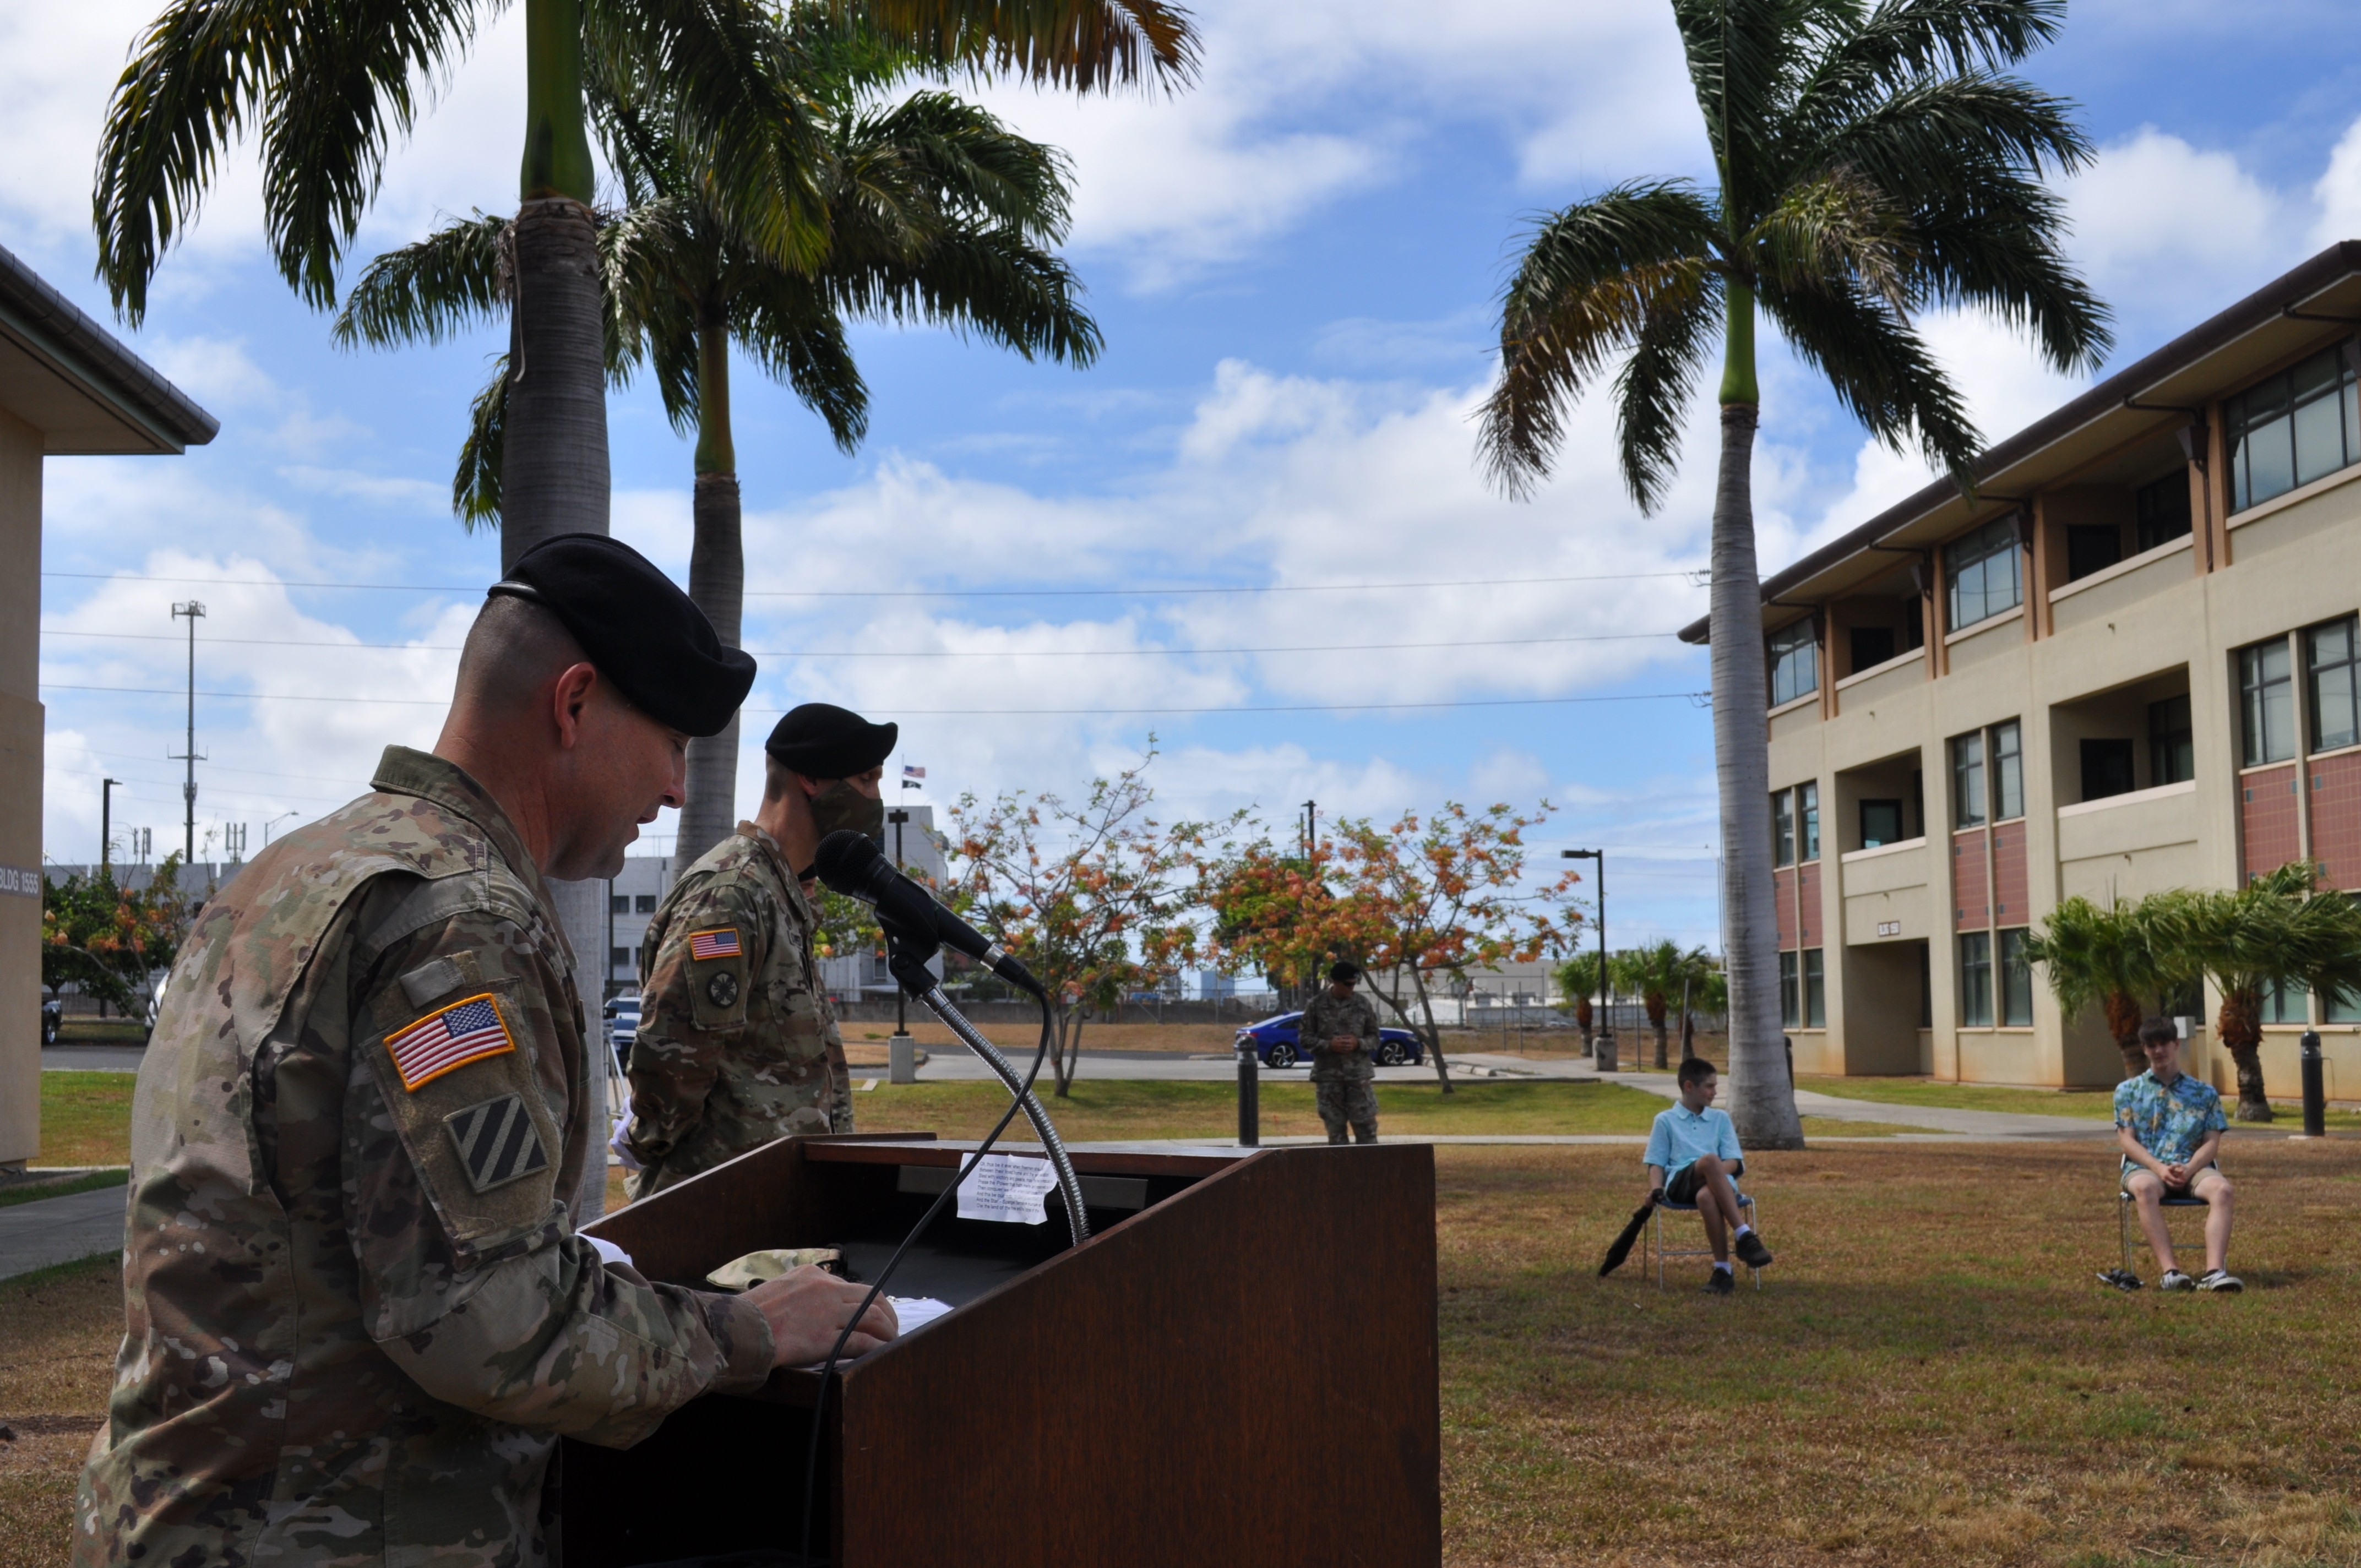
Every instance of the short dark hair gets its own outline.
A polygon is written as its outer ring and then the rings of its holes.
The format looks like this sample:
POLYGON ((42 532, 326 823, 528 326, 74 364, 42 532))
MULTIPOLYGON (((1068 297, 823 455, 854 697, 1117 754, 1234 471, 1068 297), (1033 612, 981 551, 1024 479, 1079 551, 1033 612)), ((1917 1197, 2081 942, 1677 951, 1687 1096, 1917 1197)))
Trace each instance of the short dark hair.
POLYGON ((2139 1044, 2144 1047, 2149 1045, 2178 1041, 2180 1037, 2178 1026, 2171 1019, 2158 1016, 2147 1019, 2141 1025, 2137 1037, 2139 1044))
POLYGON ((1685 1059, 1678 1066, 1676 1082, 1684 1089, 1708 1077, 1715 1076, 1718 1070, 1710 1061, 1699 1058, 1692 1057, 1685 1059))
POLYGON ((1346 983, 1357 981, 1362 973, 1361 967, 1348 959, 1341 959, 1333 964, 1328 972, 1329 981, 1346 983))

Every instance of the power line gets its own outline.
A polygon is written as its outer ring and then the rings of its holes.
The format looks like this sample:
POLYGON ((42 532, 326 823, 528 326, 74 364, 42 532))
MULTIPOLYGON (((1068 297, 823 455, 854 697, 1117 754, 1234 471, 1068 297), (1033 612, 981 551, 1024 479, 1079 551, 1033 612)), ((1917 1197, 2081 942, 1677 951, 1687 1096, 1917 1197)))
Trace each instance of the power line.
MULTIPOLYGON (((1423 702, 1085 708, 956 708, 938 709, 894 708, 899 717, 1132 716, 1425 710, 1516 706, 1544 706, 1656 700, 1696 700, 1701 693, 1676 692, 1503 699, 1455 699, 1423 702)), ((448 707, 444 699, 410 699, 273 693, 199 692, 196 696, 242 701, 284 700, 327 703, 448 707)), ((40 689, 136 695, 183 696, 180 690, 43 683, 40 689)), ((787 710, 744 709, 749 715, 772 716, 787 710)))
MULTIPOLYGON (((1227 655, 1505 647, 1675 638, 1676 631, 1658 632, 1570 635, 1554 637, 1341 644, 1254 646, 1233 648, 1163 648, 897 652, 865 650, 745 650, 755 657, 788 659, 902 659, 906 660, 1060 657, 1215 657, 1227 655)), ((409 652, 460 652, 456 645, 349 643, 338 641, 219 638, 207 640, 207 646, 229 645, 409 652)), ((181 641, 162 635, 87 631, 43 630, 41 636, 66 636, 111 640, 181 641)))
MULTIPOLYGON (((1101 598, 1140 598, 1254 594, 1384 591, 1682 578, 1702 587, 1697 568, 1650 572, 1349 584, 1215 585, 1146 587, 854 590, 744 590, 745 598, 850 599, 1101 598)), ((481 593, 483 584, 438 585, 181 576, 138 574, 44 571, 42 576, 74 580, 152 582, 172 584, 463 594, 481 593)))

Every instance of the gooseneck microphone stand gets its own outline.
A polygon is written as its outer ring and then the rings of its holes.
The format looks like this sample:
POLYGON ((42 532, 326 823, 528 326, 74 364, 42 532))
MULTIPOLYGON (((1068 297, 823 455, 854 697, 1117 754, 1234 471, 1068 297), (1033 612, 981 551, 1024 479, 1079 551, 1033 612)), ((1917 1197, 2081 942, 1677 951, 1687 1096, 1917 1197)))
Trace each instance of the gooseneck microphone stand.
POLYGON ((939 987, 926 963, 937 946, 930 941, 908 938, 888 927, 888 968, 904 991, 917 1000, 991 1069, 1016 1099, 1039 1138, 1055 1172, 1065 1209, 1072 1245, 1079 1246, 1089 1238, 1089 1227, 1077 1176, 1056 1129, 1026 1080, 1006 1057, 964 1017, 939 987))

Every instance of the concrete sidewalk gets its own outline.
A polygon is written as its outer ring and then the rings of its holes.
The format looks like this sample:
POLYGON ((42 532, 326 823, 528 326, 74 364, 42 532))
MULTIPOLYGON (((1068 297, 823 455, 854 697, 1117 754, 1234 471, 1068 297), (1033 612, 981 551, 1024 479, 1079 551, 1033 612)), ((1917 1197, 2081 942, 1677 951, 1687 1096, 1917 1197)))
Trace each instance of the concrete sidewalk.
POLYGON ((120 1252, 124 1242, 128 1189, 118 1184, 87 1191, 26 1201, 0 1208, 0 1279, 99 1255, 120 1252))
MULTIPOLYGON (((1796 1091, 1795 1099, 1800 1114, 1839 1120, 1914 1126, 1931 1133, 1982 1141, 2014 1141, 2030 1139, 2096 1139, 2113 1142, 2114 1134, 2111 1122, 2085 1118, 1907 1105, 1842 1098, 1810 1091, 1796 1091)), ((1621 1083, 1677 1101, 1677 1082, 1671 1073, 1617 1073, 1599 1075, 1603 1080, 1621 1083)))

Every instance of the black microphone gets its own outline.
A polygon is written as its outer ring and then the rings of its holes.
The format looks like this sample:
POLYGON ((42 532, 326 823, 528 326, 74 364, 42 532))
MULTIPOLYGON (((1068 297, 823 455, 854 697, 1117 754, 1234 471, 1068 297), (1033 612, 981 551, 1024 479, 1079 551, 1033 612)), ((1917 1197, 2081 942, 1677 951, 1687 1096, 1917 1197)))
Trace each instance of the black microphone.
POLYGON ((1038 997, 1044 992, 1041 984, 1020 962, 939 903, 926 888, 888 862, 873 839, 857 831, 846 829, 830 833, 818 847, 815 867, 819 879, 831 890, 871 905, 888 932, 907 932, 926 942, 952 948, 984 964, 996 975, 1038 997))

